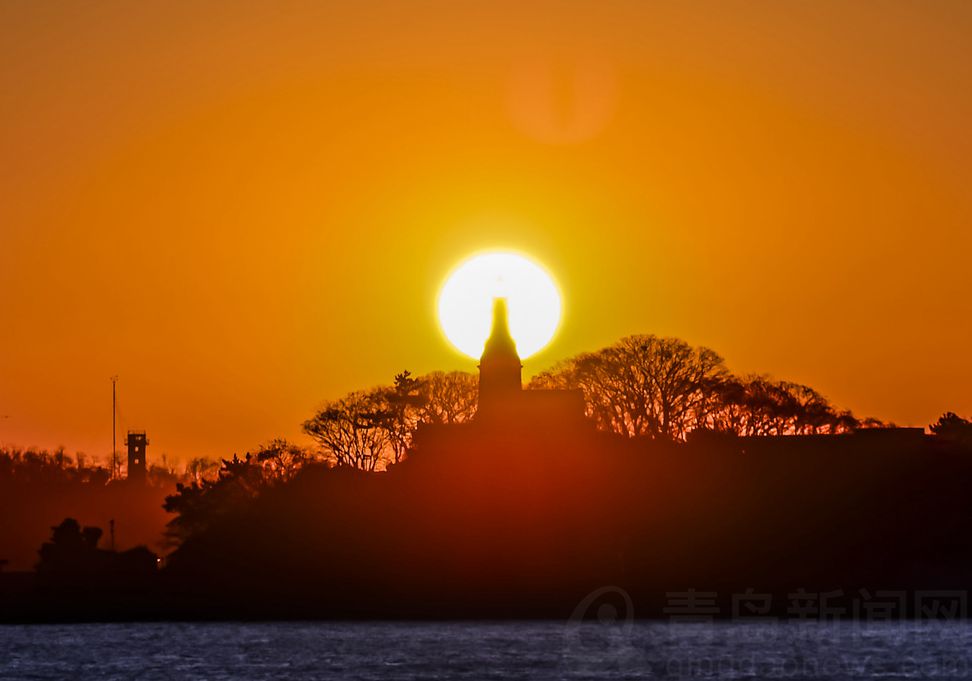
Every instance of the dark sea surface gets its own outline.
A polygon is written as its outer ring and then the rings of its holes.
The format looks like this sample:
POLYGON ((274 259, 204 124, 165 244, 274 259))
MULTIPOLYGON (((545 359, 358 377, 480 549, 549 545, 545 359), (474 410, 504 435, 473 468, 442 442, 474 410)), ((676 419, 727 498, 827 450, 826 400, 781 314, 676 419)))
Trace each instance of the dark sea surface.
POLYGON ((758 624, 724 623, 626 623, 614 624, 549 622, 469 623, 169 623, 0 626, 0 679, 238 679, 242 680, 285 679, 639 679, 643 678, 828 679, 972 679, 972 623, 955 622, 758 624))

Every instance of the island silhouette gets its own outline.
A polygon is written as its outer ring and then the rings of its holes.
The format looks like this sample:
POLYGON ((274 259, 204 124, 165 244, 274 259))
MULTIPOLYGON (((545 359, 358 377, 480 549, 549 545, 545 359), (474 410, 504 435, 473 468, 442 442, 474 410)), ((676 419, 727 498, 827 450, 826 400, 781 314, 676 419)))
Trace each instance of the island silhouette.
POLYGON ((897 617, 964 616, 972 572, 972 502, 967 492, 972 475, 972 424, 950 412, 930 428, 900 428, 838 410, 809 386, 729 373, 718 353, 671 338, 632 336, 602 350, 571 358, 522 385, 522 363, 509 331, 505 300, 496 299, 491 330, 475 376, 463 373, 398 374, 393 385, 350 394, 325 405, 303 424, 317 450, 278 440, 210 469, 194 461, 182 476, 146 465, 146 435, 132 434, 129 479, 109 482, 106 470, 66 461, 65 455, 5 450, 0 455, 0 503, 8 522, 3 547, 24 542, 20 528, 45 521, 51 536, 31 539, 40 547, 35 570, 0 572, 0 617, 7 621, 137 619, 336 618, 498 618, 569 617, 594 593, 622 593, 638 616, 708 619, 716 616, 838 618, 892 607, 897 617), (99 548, 104 532, 73 518, 112 513, 110 546, 99 548), (115 546, 115 522, 154 548, 115 546))

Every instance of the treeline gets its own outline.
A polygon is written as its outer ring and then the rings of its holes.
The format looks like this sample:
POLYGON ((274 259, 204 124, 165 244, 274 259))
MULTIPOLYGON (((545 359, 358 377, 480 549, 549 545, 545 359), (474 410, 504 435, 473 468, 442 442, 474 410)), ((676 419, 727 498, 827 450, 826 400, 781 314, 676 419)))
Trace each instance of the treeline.
POLYGON ((536 376, 530 383, 530 388, 578 388, 583 390, 589 415, 601 429, 629 436, 682 440, 692 431, 702 429, 748 436, 759 436, 843 433, 862 427, 884 425, 874 419, 859 420, 850 411, 838 409, 825 397, 809 386, 757 375, 739 376, 728 370, 722 357, 709 348, 692 346, 678 338, 663 338, 652 335, 638 335, 625 338, 607 348, 573 357, 536 376))
MULTIPOLYGON (((21 484, 58 483, 71 483, 104 485, 112 479, 110 462, 106 464, 81 452, 77 452, 72 458, 62 446, 53 450, 30 448, 0 447, 0 480, 15 480, 21 484)), ((184 474, 165 464, 150 464, 146 472, 149 483, 156 485, 171 485, 187 476, 191 477, 194 472, 204 473, 215 469, 217 464, 201 458, 186 466, 184 474)), ((122 478, 124 471, 120 461, 124 457, 120 454, 114 478, 122 478)))
MULTIPOLYGON (((225 459, 213 468, 214 474, 179 483, 175 493, 165 499, 164 509, 175 516, 166 527, 167 546, 178 546, 188 538, 203 534, 222 521, 242 512, 265 491, 289 483, 306 467, 313 464, 329 468, 336 467, 361 470, 351 458, 339 459, 325 449, 316 450, 281 439, 276 439, 241 457, 234 455, 232 459, 225 459)), ((378 408, 387 409, 390 402, 397 405, 395 395, 439 395, 429 387, 439 381, 447 381, 453 386, 464 384, 468 390, 471 374, 438 374, 416 379, 406 373, 399 376, 395 388, 377 389, 371 393, 378 408), (383 397, 377 397, 382 390, 386 391, 383 397)), ((948 411, 928 427, 941 441, 972 449, 972 422, 948 411)), ((420 401, 412 399, 409 403, 411 417, 420 423, 424 412, 426 418, 452 419, 437 422, 461 422, 471 417, 474 409, 461 413, 451 411, 449 417, 443 416, 432 400, 424 407, 430 411, 422 412, 420 401)), ((371 428, 378 427, 371 421, 371 428)))
POLYGON ((276 439, 243 456, 234 455, 232 459, 224 459, 214 468, 214 474, 176 485, 176 493, 165 498, 163 510, 176 515, 166 524, 165 545, 177 546, 190 537, 204 532, 219 521, 243 510, 267 489, 290 481, 298 472, 311 463, 323 463, 324 457, 311 449, 280 439, 276 439))
MULTIPOLYGON (((478 400, 478 377, 467 372, 435 372, 418 377, 404 371, 389 385, 352 393, 324 404, 302 427, 317 446, 304 446, 276 439, 252 452, 221 461, 199 458, 189 460, 179 472, 167 465, 151 465, 148 472, 149 495, 132 493, 135 506, 146 507, 146 498, 154 505, 151 512, 143 508, 137 521, 119 502, 130 495, 110 483, 110 468, 79 453, 72 457, 62 449, 46 451, 0 448, 0 510, 8 517, 23 516, 25 507, 37 510, 30 518, 0 533, 1 558, 15 558, 19 565, 36 550, 36 542, 54 522, 71 515, 102 524, 117 516, 137 529, 128 536, 159 537, 167 519, 168 544, 177 544, 232 510, 244 506, 267 489, 289 480, 310 463, 369 472, 383 470, 405 459, 419 424, 460 424, 474 418, 478 400)), ((526 389, 580 389, 584 394, 587 413, 599 429, 631 438, 668 443, 683 442, 692 431, 715 431, 745 436, 842 433, 882 424, 839 409, 811 387, 761 376, 740 376, 731 372, 717 352, 672 338, 633 335, 603 349, 573 357, 532 378, 526 389)), ((972 424, 949 412, 930 428, 941 439, 972 446, 972 424)))
MULTIPOLYGON (((810 386, 758 376, 739 376, 728 370, 722 357, 709 348, 692 346, 681 339, 639 335, 627 337, 608 347, 572 357, 539 374, 528 383, 526 389, 580 389, 584 393, 587 415, 603 430, 628 436, 677 441, 700 429, 750 436, 840 433, 883 424, 875 419, 858 419, 849 411, 839 409, 810 386)), ((475 414, 478 401, 478 376, 467 372, 434 372, 418 377, 406 371, 396 376, 392 384, 354 392, 327 402, 302 426, 320 450, 306 455, 366 471, 381 470, 404 459, 418 424, 454 424, 469 421, 475 414)), ((108 481, 110 469, 78 453, 73 459, 61 449, 52 452, 0 448, 0 477, 49 478, 108 481)), ((219 461, 207 458, 193 458, 181 470, 162 464, 149 466, 148 478, 160 484, 199 483, 218 474, 219 461)))
MULTIPOLYGON (((37 562, 39 540, 49 534, 51 527, 66 517, 77 517, 87 524, 108 528, 114 520, 116 547, 126 548, 141 544, 156 546, 167 521, 162 505, 164 497, 172 492, 177 482, 193 479, 189 472, 181 473, 165 465, 150 465, 144 484, 130 484, 122 477, 111 478, 110 466, 81 453, 70 455, 62 448, 53 450, 0 447, 0 516, 5 520, 0 525, 0 563, 7 563, 8 569, 27 570, 37 562)), ((200 474, 207 475, 216 469, 216 464, 206 464, 200 474)))
POLYGON ((972 509, 963 493, 972 472, 971 423, 948 413, 932 427, 935 438, 895 432, 832 438, 688 438, 688 442, 607 434, 573 421, 554 428, 521 429, 514 438, 501 427, 440 429, 399 465, 378 474, 318 460, 325 455, 279 440, 244 457, 224 460, 218 476, 169 497, 171 551, 162 576, 172 588, 173 617, 409 617, 564 617, 597 584, 615 584, 628 591, 642 614, 662 614, 660 594, 693 586, 723 593, 740 593, 754 584, 780 607, 795 589, 851 593, 883 583, 903 589, 967 589, 972 547, 967 531, 972 509))
POLYGON ((394 385, 353 392, 340 399, 325 403, 313 417, 304 422, 303 429, 320 447, 327 460, 334 464, 369 471, 379 470, 402 460, 411 445, 413 434, 420 423, 439 424, 463 423, 474 417, 478 400, 478 380, 475 375, 464 372, 434 372, 417 378, 407 371, 395 376, 394 385))
POLYGON ((80 451, 72 458, 63 447, 53 450, 24 449, 15 447, 0 447, 0 481, 16 481, 21 484, 45 482, 70 482, 106 484, 110 478, 110 468, 88 458, 80 451))
MULTIPOLYGON (((885 425, 875 419, 860 420, 849 411, 839 409, 810 386, 758 376, 740 376, 729 371, 722 357, 709 348, 692 346, 679 339, 640 335, 627 337, 604 349, 575 356, 532 378, 526 389, 580 389, 584 392, 587 414, 602 430, 629 436, 681 442, 692 431, 701 429, 750 436, 845 433, 858 428, 885 425)), ((329 462, 369 471, 379 470, 402 460, 410 446, 413 434, 419 423, 462 423, 475 415, 479 379, 473 374, 462 372, 439 372, 417 377, 405 372, 395 377, 394 384, 351 393, 341 399, 328 402, 303 425, 304 432, 314 439, 329 462)))

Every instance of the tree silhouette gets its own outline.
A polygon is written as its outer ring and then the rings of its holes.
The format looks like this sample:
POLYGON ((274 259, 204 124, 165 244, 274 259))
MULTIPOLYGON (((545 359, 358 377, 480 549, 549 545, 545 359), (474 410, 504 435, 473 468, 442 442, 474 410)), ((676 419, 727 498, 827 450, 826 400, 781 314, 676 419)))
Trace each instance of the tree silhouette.
POLYGON ((163 506, 164 510, 177 515, 167 525, 166 536, 170 544, 175 545, 209 528, 217 521, 244 507, 270 485, 287 478, 280 473, 284 469, 279 462, 283 456, 290 461, 289 445, 280 445, 281 441, 275 441, 269 446, 259 451, 265 455, 262 462, 248 453, 242 459, 234 454, 233 459, 224 459, 216 477, 188 484, 177 484, 175 493, 166 497, 163 506))
POLYGON ((190 459, 186 464, 185 469, 185 476, 189 482, 201 483, 203 479, 209 477, 217 472, 220 466, 219 462, 205 457, 198 457, 190 459))
POLYGON ((353 392, 338 400, 326 403, 312 418, 304 422, 303 430, 319 444, 334 464, 373 472, 386 462, 387 449, 391 444, 392 435, 388 427, 390 417, 386 391, 380 387, 369 391, 353 392))
POLYGON ((413 434, 420 423, 461 423, 470 419, 475 413, 478 396, 478 382, 474 375, 463 372, 437 372, 414 378, 409 371, 396 375, 393 385, 353 392, 340 399, 327 402, 312 418, 304 422, 303 430, 315 440, 331 463, 367 471, 381 470, 402 460, 411 446, 413 434))
POLYGON ((40 560, 37 566, 37 572, 42 578, 70 573, 89 568, 96 553, 98 543, 103 531, 95 526, 82 528, 79 522, 73 518, 66 518, 58 525, 51 528, 51 540, 42 545, 39 552, 40 560))
POLYGON ((374 414, 374 427, 384 430, 387 435, 387 444, 390 455, 390 463, 399 463, 404 457, 411 444, 412 436, 420 417, 419 412, 426 399, 421 393, 422 383, 419 379, 414 378, 408 370, 395 376, 393 386, 379 389, 378 399, 381 404, 374 414))
POLYGON ((758 436, 837 433, 852 430, 860 424, 849 411, 838 411, 820 393, 805 385, 758 376, 738 377, 729 372, 720 356, 708 348, 694 348, 680 339, 651 336, 631 336, 601 350, 576 356, 535 377, 529 386, 535 388, 580 388, 584 392, 588 414, 601 429, 633 437, 644 436, 660 439, 683 440, 692 430, 712 430, 746 436, 758 436))
POLYGON ((69 517, 56 526, 52 527, 50 541, 43 543, 39 551, 40 559, 36 567, 37 583, 40 590, 56 596, 59 601, 93 598, 96 602, 104 595, 111 597, 124 594, 130 589, 141 590, 150 585, 157 572, 158 561, 156 555, 144 546, 139 546, 120 552, 99 549, 98 544, 103 533, 100 527, 82 527, 78 521, 69 517))
POLYGON ((958 443, 965 446, 972 446, 972 421, 960 417, 956 414, 952 412, 945 412, 935 423, 930 426, 930 430, 936 435, 946 440, 958 443))
POLYGON ((314 458, 309 451, 305 448, 283 439, 278 438, 271 441, 267 444, 260 447, 255 454, 256 461, 262 465, 265 478, 271 481, 285 481, 290 479, 307 463, 314 458))
POLYGON ((419 380, 420 390, 423 400, 421 405, 420 422, 432 424, 447 424, 462 423, 470 420, 475 415, 478 402, 478 377, 472 373, 458 371, 446 372, 437 371, 422 376, 419 380))
POLYGON ((728 373, 720 356, 708 348, 694 348, 680 339, 641 335, 628 337, 607 348, 566 360, 549 371, 541 373, 531 381, 531 388, 579 388, 584 391, 589 416, 603 429, 627 435, 667 439, 681 439, 701 417, 712 386, 718 384, 728 373))

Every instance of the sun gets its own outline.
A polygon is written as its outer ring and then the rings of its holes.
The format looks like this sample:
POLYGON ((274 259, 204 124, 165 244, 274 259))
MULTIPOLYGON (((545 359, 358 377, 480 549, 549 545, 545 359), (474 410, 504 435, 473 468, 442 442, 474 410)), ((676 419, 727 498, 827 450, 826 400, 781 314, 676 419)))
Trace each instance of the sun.
POLYGON ((529 357, 545 347, 553 337, 561 321, 562 309, 561 295, 553 278, 541 265, 522 255, 511 252, 488 252, 475 255, 460 263, 448 276, 438 295, 437 311, 440 325, 449 342, 463 353, 479 360, 491 328, 493 299, 506 298, 510 330, 521 358, 529 357))

